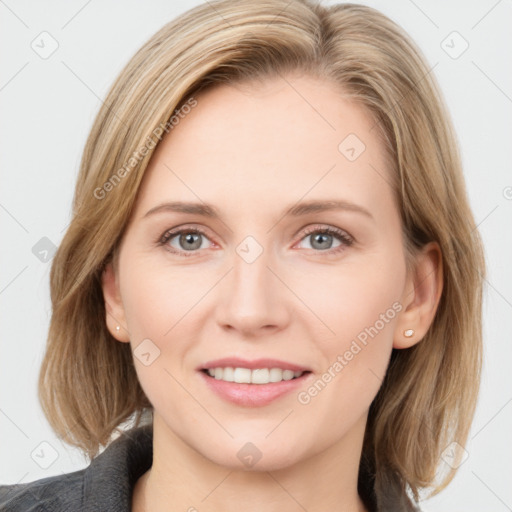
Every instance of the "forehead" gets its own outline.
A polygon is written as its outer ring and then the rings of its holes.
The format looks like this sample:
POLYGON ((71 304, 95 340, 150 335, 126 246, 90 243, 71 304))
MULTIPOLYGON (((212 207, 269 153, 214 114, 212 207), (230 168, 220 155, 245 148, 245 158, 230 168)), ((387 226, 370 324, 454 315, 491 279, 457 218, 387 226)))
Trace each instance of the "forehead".
POLYGON ((311 199, 339 192, 344 198, 366 194, 365 202, 370 202, 380 194, 392 194, 390 173, 387 164, 387 156, 372 117, 365 109, 344 97, 339 88, 329 82, 310 77, 279 77, 263 81, 214 86, 196 96, 197 103, 162 140, 154 154, 144 177, 138 203, 138 210, 152 206, 160 199, 223 201, 237 202, 240 207, 265 198, 265 204, 297 201, 306 194, 311 199))

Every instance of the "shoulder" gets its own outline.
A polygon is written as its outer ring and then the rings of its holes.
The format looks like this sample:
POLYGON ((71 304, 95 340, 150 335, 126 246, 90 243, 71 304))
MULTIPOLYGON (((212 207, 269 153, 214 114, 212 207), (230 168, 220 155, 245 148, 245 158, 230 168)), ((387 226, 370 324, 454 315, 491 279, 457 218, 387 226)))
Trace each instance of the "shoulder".
POLYGON ((129 511, 133 488, 137 480, 152 465, 152 426, 143 426, 123 433, 115 440, 84 469, 71 473, 54 476, 27 483, 11 485, 0 485, 0 512, 72 512, 76 511, 89 512, 101 510, 102 512, 117 511, 129 511))
POLYGON ((27 483, 10 485, 0 485, 0 511, 3 512, 55 512, 75 510, 79 510, 82 502, 84 469, 76 472, 54 476, 27 483))

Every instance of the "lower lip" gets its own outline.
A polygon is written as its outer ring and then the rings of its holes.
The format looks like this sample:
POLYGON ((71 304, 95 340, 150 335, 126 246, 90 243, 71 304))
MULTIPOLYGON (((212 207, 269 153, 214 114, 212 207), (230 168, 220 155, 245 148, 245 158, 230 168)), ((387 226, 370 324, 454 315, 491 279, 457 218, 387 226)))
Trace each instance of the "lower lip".
POLYGON ((217 395, 226 400, 240 406, 251 407, 259 407, 264 406, 304 385, 311 373, 304 373, 299 377, 286 381, 264 384, 253 384, 229 382, 214 378, 202 371, 199 372, 206 383, 217 395))

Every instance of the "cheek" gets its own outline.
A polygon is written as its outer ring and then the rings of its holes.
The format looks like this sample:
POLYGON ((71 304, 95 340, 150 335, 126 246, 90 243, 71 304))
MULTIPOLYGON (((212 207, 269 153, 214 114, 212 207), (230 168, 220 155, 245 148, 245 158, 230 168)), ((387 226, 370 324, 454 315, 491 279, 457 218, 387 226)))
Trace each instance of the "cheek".
POLYGON ((310 296, 325 323, 335 332, 329 338, 317 342, 317 347, 322 354, 323 368, 313 381, 298 394, 297 400, 302 418, 312 431, 321 423, 325 439, 333 439, 340 436, 366 414, 381 385, 391 355, 395 324, 402 306, 398 300, 400 296, 400 271, 392 279, 380 269, 371 271, 368 266, 364 274, 353 273, 341 275, 331 280, 325 294, 316 293, 310 296))
POLYGON ((288 282, 310 311, 302 317, 307 318, 314 331, 314 338, 319 341, 325 340, 328 347, 336 346, 341 349, 348 342, 361 334, 364 342, 364 333, 371 328, 375 338, 374 326, 385 337, 390 337, 397 316, 402 307, 399 301, 403 293, 406 275, 405 260, 400 252, 382 252, 344 262, 337 267, 331 266, 304 267, 291 274, 288 282))
POLYGON ((154 262, 139 260, 137 264, 127 265, 121 278, 124 287, 121 291, 128 329, 132 338, 132 342, 146 338, 154 339, 155 343, 159 345, 172 336, 183 318, 190 314, 195 306, 214 283, 213 276, 209 277, 192 272, 192 266, 185 268, 174 268, 165 265, 155 265, 154 262))
POLYGON ((199 337, 200 322, 194 321, 201 308, 201 299, 215 284, 216 275, 201 275, 193 270, 193 266, 176 268, 163 264, 156 265, 154 261, 146 262, 142 259, 125 260, 121 273, 121 291, 127 326, 129 331, 135 366, 139 381, 146 394, 155 407, 168 408, 179 402, 183 391, 173 376, 181 382, 183 381, 184 368, 188 363, 187 354, 195 339, 199 337), (175 399, 169 402, 169 392, 175 399))
POLYGON ((319 402, 335 404, 336 408, 354 407, 354 402, 368 407, 377 392, 387 367, 392 348, 395 327, 399 314, 403 307, 400 302, 406 277, 405 261, 401 252, 390 252, 358 260, 354 265, 341 266, 334 272, 332 268, 317 270, 315 274, 308 274, 312 283, 326 283, 322 286, 301 287, 305 301, 328 329, 326 336, 321 336, 317 319, 311 320, 318 350, 322 355, 323 368, 320 377, 322 381, 313 389, 305 390, 303 404, 322 392, 323 397, 319 402), (324 393, 324 388, 330 390, 324 393))

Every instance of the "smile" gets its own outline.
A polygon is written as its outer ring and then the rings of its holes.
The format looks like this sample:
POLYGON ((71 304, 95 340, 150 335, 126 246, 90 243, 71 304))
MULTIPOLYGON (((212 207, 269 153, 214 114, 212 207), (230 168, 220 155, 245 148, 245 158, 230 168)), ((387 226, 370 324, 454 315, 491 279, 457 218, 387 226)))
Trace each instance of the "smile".
POLYGON ((306 372, 277 368, 262 368, 252 369, 240 367, 217 367, 203 370, 211 377, 226 382, 253 384, 266 384, 292 380, 298 378, 306 372))
POLYGON ((253 408, 266 406, 279 399, 291 395, 293 396, 313 379, 314 375, 311 371, 285 370, 278 368, 261 368, 251 369, 240 367, 217 367, 202 370, 198 372, 207 388, 222 400, 237 406, 253 408), (234 380, 225 380, 230 378, 234 380))

